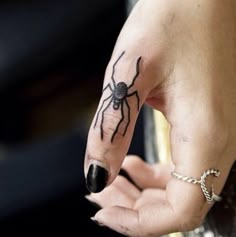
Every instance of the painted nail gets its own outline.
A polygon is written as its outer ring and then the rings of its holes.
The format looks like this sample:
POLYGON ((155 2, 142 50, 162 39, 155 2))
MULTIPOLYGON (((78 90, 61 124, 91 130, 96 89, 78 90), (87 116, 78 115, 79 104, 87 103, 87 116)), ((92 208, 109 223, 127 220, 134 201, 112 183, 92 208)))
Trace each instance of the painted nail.
POLYGON ((102 167, 95 164, 91 164, 89 168, 86 180, 86 184, 89 191, 95 193, 102 191, 105 187, 107 183, 108 178, 108 174, 107 170, 106 170, 102 167))
POLYGON ((101 227, 107 229, 111 229, 109 228, 102 223, 98 221, 93 217, 89 218, 97 225, 101 227))

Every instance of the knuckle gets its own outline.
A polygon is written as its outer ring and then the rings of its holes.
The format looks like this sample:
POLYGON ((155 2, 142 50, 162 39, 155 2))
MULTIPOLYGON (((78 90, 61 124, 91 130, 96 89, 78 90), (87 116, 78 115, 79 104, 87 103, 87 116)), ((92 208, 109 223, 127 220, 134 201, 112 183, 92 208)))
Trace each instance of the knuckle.
POLYGON ((100 132, 98 133, 102 133, 102 139, 106 139, 107 140, 109 139, 113 141, 113 139, 119 140, 124 137, 126 133, 126 129, 128 128, 129 123, 127 119, 128 118, 122 117, 121 113, 108 110, 108 111, 103 112, 103 113, 98 120, 94 129, 96 129, 100 132))
POLYGON ((104 113, 104 116, 107 121, 107 126, 105 125, 106 128, 110 127, 110 130, 114 131, 117 125, 119 125, 119 123, 121 123, 119 128, 121 129, 119 130, 123 130, 124 126, 128 123, 127 118, 126 119, 124 115, 123 119, 120 112, 117 113, 117 112, 110 111, 112 112, 109 111, 104 113))
POLYGON ((128 170, 134 170, 139 169, 140 165, 140 164, 142 161, 143 160, 139 158, 141 157, 134 155, 128 155, 124 161, 123 164, 123 168, 127 169, 128 170))

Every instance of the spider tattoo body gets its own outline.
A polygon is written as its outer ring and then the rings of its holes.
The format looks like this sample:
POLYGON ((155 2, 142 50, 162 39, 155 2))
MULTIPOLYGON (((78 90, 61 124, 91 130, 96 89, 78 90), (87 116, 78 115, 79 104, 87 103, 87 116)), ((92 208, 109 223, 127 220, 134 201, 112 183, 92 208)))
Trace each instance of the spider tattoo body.
POLYGON ((127 111, 127 122, 126 124, 122 135, 125 136, 126 133, 130 122, 130 106, 128 102, 127 98, 134 96, 136 97, 137 101, 137 109, 139 112, 139 107, 140 99, 137 90, 132 92, 128 92, 133 86, 140 72, 139 71, 139 65, 141 58, 142 57, 139 57, 136 63, 136 72, 134 76, 130 85, 128 85, 124 82, 118 82, 117 84, 114 78, 115 72, 115 68, 117 64, 123 55, 124 55, 125 51, 118 57, 118 58, 113 65, 113 69, 111 78, 113 83, 109 83, 104 87, 103 92, 109 89, 111 93, 109 96, 104 99, 97 113, 94 125, 94 129, 98 123, 98 119, 101 113, 100 133, 101 131, 101 140, 103 140, 104 134, 103 125, 105 112, 111 105, 115 111, 120 109, 121 113, 121 118, 116 127, 111 137, 111 141, 112 143, 115 137, 115 136, 119 130, 120 125, 124 121, 125 117, 124 108, 126 105, 127 111))

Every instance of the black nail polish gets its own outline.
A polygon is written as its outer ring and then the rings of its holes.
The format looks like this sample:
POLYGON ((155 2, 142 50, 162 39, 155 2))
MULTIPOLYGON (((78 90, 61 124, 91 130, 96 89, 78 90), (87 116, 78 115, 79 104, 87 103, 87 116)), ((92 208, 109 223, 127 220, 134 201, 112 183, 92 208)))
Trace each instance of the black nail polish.
POLYGON ((89 168, 86 180, 87 187, 90 192, 96 193, 102 191, 105 187, 107 183, 108 178, 108 174, 107 170, 106 170, 100 166, 93 164, 91 164, 89 168))

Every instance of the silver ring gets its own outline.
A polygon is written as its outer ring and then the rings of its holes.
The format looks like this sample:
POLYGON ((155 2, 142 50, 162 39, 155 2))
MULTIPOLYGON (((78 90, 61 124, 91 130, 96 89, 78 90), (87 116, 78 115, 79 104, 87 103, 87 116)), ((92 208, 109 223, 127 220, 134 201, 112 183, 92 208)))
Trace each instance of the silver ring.
POLYGON ((217 202, 222 200, 222 198, 214 193, 214 189, 213 184, 210 191, 209 192, 206 186, 206 178, 210 175, 217 177, 220 175, 220 171, 215 169, 209 169, 205 171, 200 178, 201 179, 198 179, 191 177, 186 176, 179 174, 176 172, 175 171, 171 172, 171 176, 179 180, 190 183, 195 184, 199 184, 204 195, 209 205, 210 204, 211 204, 217 201, 217 202))

